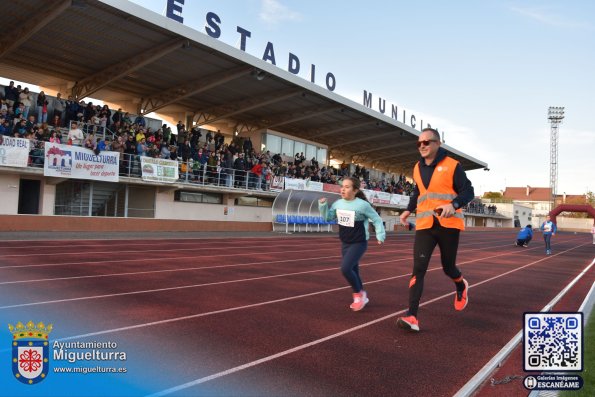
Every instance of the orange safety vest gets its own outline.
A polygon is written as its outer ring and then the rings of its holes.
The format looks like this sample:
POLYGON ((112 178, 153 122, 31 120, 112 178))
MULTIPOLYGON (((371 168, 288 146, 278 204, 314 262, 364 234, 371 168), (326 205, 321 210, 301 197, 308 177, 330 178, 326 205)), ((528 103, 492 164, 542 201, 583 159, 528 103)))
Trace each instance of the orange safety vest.
MULTIPOLYGON (((451 203, 451 201, 458 196, 453 187, 455 169, 459 162, 447 156, 437 164, 427 189, 423 184, 419 168, 419 163, 416 163, 413 173, 413 178, 417 186, 420 193, 417 203, 416 230, 427 229, 431 228, 433 224, 434 210, 438 206, 451 203)), ((464 218, 461 208, 456 210, 455 214, 448 218, 441 217, 437 217, 442 227, 464 230, 464 218)))

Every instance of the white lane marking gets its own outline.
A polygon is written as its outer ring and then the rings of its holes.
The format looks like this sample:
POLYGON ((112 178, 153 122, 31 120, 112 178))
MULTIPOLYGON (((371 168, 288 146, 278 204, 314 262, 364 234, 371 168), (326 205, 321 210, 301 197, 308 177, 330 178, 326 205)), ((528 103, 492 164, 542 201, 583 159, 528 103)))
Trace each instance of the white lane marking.
MULTIPOLYGON (((166 244, 164 246, 157 249, 149 249, 151 250, 144 249, 138 250, 116 251, 111 247, 106 247, 107 251, 96 251, 84 252, 85 255, 96 254, 115 254, 113 253, 121 254, 128 253, 132 254, 137 253, 146 253, 157 252, 172 251, 166 244)), ((214 246, 212 242, 206 246, 194 246, 191 248, 175 248, 173 251, 195 251, 199 250, 203 251, 207 248, 210 250, 222 250, 227 251, 233 249, 239 249, 254 248, 252 247, 243 245, 241 246, 224 246, 220 247, 214 246)), ((72 249, 65 252, 43 253, 8 254, 4 255, 0 255, 0 258, 24 257, 39 256, 51 256, 74 255, 81 255, 81 251, 72 252, 72 249)), ((284 243, 282 244, 268 244, 267 247, 283 247, 289 244, 284 243)), ((336 246, 336 242, 324 242, 316 245, 331 245, 336 246)), ((290 245, 295 246, 295 243, 290 245)), ((75 246, 73 247, 77 248, 79 247, 75 246)))
MULTIPOLYGON (((504 361, 516 348, 522 340, 523 330, 521 329, 512 339, 477 372, 453 397, 468 397, 475 394, 475 393, 487 379, 504 361)), ((572 280, 569 284, 541 310, 541 312, 549 312, 552 308, 586 273, 595 263, 595 258, 584 270, 572 280)), ((578 312, 582 311, 581 307, 578 312)), ((589 293, 593 290, 593 286, 589 293)))
MULTIPOLYGON (((322 343, 327 341, 370 326, 394 317, 407 311, 402 310, 395 313, 390 314, 368 322, 316 340, 283 351, 275 354, 271 355, 204 377, 169 388, 150 395, 147 397, 160 397, 204 383, 214 379, 220 378, 258 365, 296 352, 322 343)), ((502 277, 553 257, 550 256, 509 271, 474 284, 469 287, 470 289, 502 277)), ((448 297, 455 293, 451 292, 430 300, 421 304, 420 307, 448 297)), ((578 246, 562 252, 560 254, 567 252, 580 247, 578 246)))
MULTIPOLYGON (((215 311, 201 313, 146 323, 95 332, 58 339, 58 341, 70 340, 74 339, 94 336, 146 327, 202 317, 246 309, 256 307, 313 296, 352 288, 349 286, 344 286, 335 288, 304 294, 287 297, 269 301, 217 310, 215 311)), ((405 277, 409 277, 410 273, 403 274, 377 280, 367 281, 366 284, 373 284, 405 277)), ((459 263, 460 265, 483 261, 483 260, 506 255, 506 253, 459 263)), ((442 270, 441 266, 428 269, 428 272, 442 270)), ((377 263, 376 262, 364 264, 360 266, 369 266, 377 263)), ((389 261, 377 262, 379 263, 394 262, 389 261)), ((454 292, 447 294, 449 295, 455 294, 454 292)), ((408 259, 402 259, 398 261, 407 260, 408 259)), ((332 270, 336 270, 334 267, 332 270)))
MULTIPOLYGON (((178 256, 170 257, 131 259, 123 259, 103 260, 93 261, 71 262, 51 263, 22 265, 18 265, 0 266, 0 271, 5 269, 28 268, 42 267, 65 266, 73 265, 96 264, 118 263, 133 262, 141 262, 145 263, 151 261, 184 260, 188 259, 211 258, 245 255, 252 255, 252 252, 243 252, 245 253, 214 255, 188 256, 182 257, 178 256)), ((331 250, 338 250, 339 246, 334 242, 332 247, 307 251, 311 253, 314 252, 331 250)), ((302 250, 292 251, 284 251, 266 252, 269 253, 287 253, 304 252, 303 248, 302 250)), ((480 244, 484 244, 484 242, 478 242, 462 245, 459 247, 466 247, 480 244)), ((484 247, 478 249, 494 248, 508 246, 508 244, 492 247, 484 247)), ((370 253, 385 252, 387 251, 368 251, 370 253)), ((529 251, 536 248, 532 248, 524 251, 529 251)))
MULTIPOLYGON (((181 239, 168 237, 161 239, 153 239, 139 240, 135 243, 120 239, 76 240, 55 240, 65 243, 62 245, 31 245, 36 240, 26 241, 24 245, 14 245, 10 246, 4 245, 1 250, 18 249, 36 249, 59 248, 63 248, 67 247, 71 244, 75 243, 77 248, 84 248, 95 247, 106 248, 106 244, 77 244, 81 241, 102 241, 109 244, 109 247, 149 246, 153 247, 160 242, 169 247, 173 245, 186 245, 203 244, 207 246, 221 242, 228 244, 231 238, 235 241, 233 242, 251 244, 254 242, 248 240, 258 240, 258 242, 267 241, 307 242, 316 236, 307 237, 285 238, 270 236, 271 237, 253 238, 238 238, 234 237, 226 238, 214 238, 194 239, 196 241, 191 241, 192 239, 182 239, 183 241, 178 241, 181 239)), ((321 237, 317 236, 317 241, 326 240, 333 240, 332 236, 325 235, 321 237)), ((46 241, 55 241, 53 240, 43 240, 46 241)), ((0 240, 1 243, 6 241, 0 240)))
MULTIPOLYGON (((108 247, 104 244, 78 244, 74 246, 77 248, 89 248, 89 247, 110 248, 112 251, 107 251, 89 252, 93 254, 113 253, 114 249, 121 246, 128 248, 132 246, 137 246, 142 247, 138 250, 120 251, 129 253, 142 252, 147 252, 143 247, 148 246, 153 248, 158 245, 154 243, 139 243, 135 244, 125 243, 109 240, 99 240, 111 243, 108 247)), ((63 252, 43 253, 35 253, 30 251, 34 250, 52 248, 64 248, 64 246, 58 245, 54 245, 42 246, 37 245, 33 246, 3 247, 2 250, 8 250, 12 249, 19 250, 25 249, 30 253, 24 254, 0 254, 0 258, 11 257, 51 255, 59 255, 63 254, 74 255, 71 249, 63 252)), ((159 250, 167 250, 171 249, 172 245, 183 245, 185 246, 192 245, 192 247, 187 249, 199 249, 204 248, 213 249, 212 245, 221 242, 229 242, 229 240, 215 239, 199 240, 195 242, 180 242, 165 240, 158 240, 164 244, 159 250), (202 245, 196 245, 200 243, 205 243, 202 245)), ((264 240, 270 247, 272 242, 282 242, 281 246, 286 246, 288 242, 294 244, 302 242, 308 244, 313 237, 306 237, 302 238, 289 238, 285 239, 275 238, 268 238, 264 240)), ((336 237, 318 236, 316 242, 317 245, 324 244, 336 244, 336 237)), ((409 235, 391 236, 386 239, 387 242, 395 241, 395 243, 405 242, 410 243, 406 241, 400 241, 402 237, 408 237, 409 235)), ((494 240, 480 240, 468 244, 477 244, 488 243, 494 240)), ((235 246, 237 247, 220 248, 220 249, 237 248, 250 248, 250 245, 235 246)), ((243 237, 236 242, 240 243, 245 239, 253 239, 249 237, 243 237)), ((183 248, 175 248, 181 250, 186 250, 183 248)), ((259 238, 259 242, 264 241, 259 238)))
MULTIPOLYGON (((43 282, 66 280, 72 280, 92 278, 114 277, 118 276, 139 275, 170 272, 189 271, 205 270, 222 268, 237 267, 241 267, 259 264, 268 264, 289 262, 315 260, 337 258, 341 255, 336 255, 334 256, 328 256, 309 258, 303 258, 284 260, 268 261, 234 264, 210 266, 169 269, 153 270, 134 272, 129 272, 102 274, 75 276, 52 278, 10 281, 0 282, 0 285, 20 284, 24 283, 43 282)), ((368 256, 373 255, 380 254, 384 255, 390 253, 397 252, 401 252, 401 250, 384 250, 380 251, 368 252, 368 256)), ((460 251, 460 253, 469 252, 485 249, 483 248, 477 248, 473 249, 460 251)), ((103 263, 101 262, 88 262, 91 263, 103 263)), ((492 248, 502 247, 500 246, 496 246, 492 248)), ((316 250, 308 252, 316 252, 316 250)))

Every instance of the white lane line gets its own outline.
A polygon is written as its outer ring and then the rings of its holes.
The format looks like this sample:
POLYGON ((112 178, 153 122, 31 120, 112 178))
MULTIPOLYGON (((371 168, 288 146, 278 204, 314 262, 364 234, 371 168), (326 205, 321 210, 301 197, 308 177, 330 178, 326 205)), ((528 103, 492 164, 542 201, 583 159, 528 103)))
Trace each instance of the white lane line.
MULTIPOLYGON (((74 262, 49 263, 37 264, 0 266, 0 271, 7 269, 45 267, 62 266, 77 265, 94 264, 121 263, 138 262, 161 261, 174 260, 178 261, 183 260, 195 260, 205 258, 212 258, 247 255, 253 255, 253 252, 242 252, 244 253, 228 254, 221 254, 193 256, 186 256, 182 257, 178 256, 170 257, 148 258, 124 259, 120 259, 74 262)), ((339 250, 339 246, 335 241, 332 247, 314 250, 310 249, 308 251, 309 253, 321 251, 334 250, 339 250)), ((267 254, 304 252, 304 249, 294 251, 281 251, 267 252, 267 254)), ((461 244, 460 247, 466 247, 480 244, 484 244, 484 242, 475 242, 477 243, 461 244)), ((508 246, 509 244, 492 247, 481 247, 484 249, 494 248, 508 246)), ((377 251, 367 251, 374 254, 377 251)), ((532 248, 524 251, 527 251, 534 249, 532 248)), ((408 248, 409 244, 404 246, 408 248)))
MULTIPOLYGON (((468 397, 475 394, 475 393, 487 379, 517 347, 521 343, 523 331, 522 328, 512 339, 477 372, 453 397, 468 397)), ((540 311, 542 312, 549 312, 552 308, 586 273, 595 263, 595 259, 578 275, 555 297, 540 311)))
MULTIPOLYGON (((4 306, 0 306, 0 310, 7 309, 40 305, 60 303, 87 300, 99 299, 159 292, 177 290, 227 284, 253 281, 266 279, 277 278, 336 270, 336 266, 322 269, 290 273, 285 273, 278 275, 274 275, 224 281, 190 285, 138 291, 89 296, 46 301, 35 302, 11 305, 4 306)), ((458 263, 460 265, 477 262, 497 257, 510 255, 510 252, 504 253, 458 263)), ((359 266, 369 266, 384 263, 391 263, 410 260, 410 258, 403 258, 401 259, 393 259, 385 261, 381 261, 362 264, 359 266)), ((405 274, 384 279, 384 281, 409 276, 410 272, 405 274)), ((428 271, 441 269, 441 267, 428 270, 428 271)), ((374 283, 374 281, 365 283, 367 284, 374 283)))
MULTIPOLYGON (((263 276, 250 278, 223 281, 206 283, 164 288, 119 293, 99 295, 63 299, 37 302, 3 306, 0 306, 0 310, 14 308, 40 305, 60 303, 87 300, 117 297, 122 296, 178 290, 228 284, 276 278, 315 273, 337 270, 335 267, 328 268, 290 273, 285 273, 278 275, 263 276)), ((373 264, 394 262, 397 261, 407 260, 408 259, 390 260, 370 263, 359 265, 362 266, 368 266, 373 264)))
MULTIPOLYGON (((0 254, 0 258, 11 257, 54 255, 66 254, 75 255, 69 250, 64 252, 44 253, 34 253, 29 251, 33 249, 62 248, 72 248, 65 245, 32 246, 23 246, 3 247, 0 251, 3 249, 17 249, 19 250, 26 249, 30 252, 26 254, 0 254)), ((163 243, 164 247, 153 251, 161 251, 165 249, 170 249, 175 245, 191 246, 194 248, 180 249, 181 250, 211 248, 219 242, 228 243, 229 240, 218 239, 214 240, 203 240, 195 242, 180 242, 165 240, 158 240, 163 243)), ((109 248, 104 244, 75 245, 76 248, 85 248, 96 247, 108 249, 111 251, 106 251, 88 252, 91 253, 112 253, 119 247, 145 246, 156 247, 155 242, 149 243, 133 243, 121 242, 110 240, 102 240, 110 243, 109 248)), ((258 239, 259 243, 266 242, 277 242, 282 241, 286 245, 295 246, 296 243, 310 243, 311 238, 272 238, 258 239)), ((317 245, 322 244, 336 244, 336 237, 323 236, 316 239, 317 245)), ((407 236, 388 236, 386 241, 393 242, 408 242, 402 241, 401 237, 409 237, 407 236)), ((151 252, 144 249, 139 250, 121 251, 129 253, 142 252, 151 252)), ((491 238, 490 240, 482 240, 478 242, 473 242, 473 244, 493 242, 491 238)), ((228 248, 250 248, 249 244, 228 248)), ((241 244, 244 241, 233 241, 241 244)), ((225 246, 220 249, 228 249, 225 246)), ((73 242, 68 241, 69 244, 73 242)))
MULTIPOLYGON (((229 239, 240 240, 255 240, 268 239, 277 240, 281 239, 290 240, 302 240, 317 239, 321 236, 324 238, 336 238, 338 234, 331 232, 315 232, 318 234, 301 235, 270 232, 258 232, 261 233, 268 233, 261 236, 254 237, 246 236, 235 236, 215 237, 211 236, 197 237, 179 237, 174 235, 170 235, 159 237, 135 237, 129 240, 141 242, 146 241, 154 241, 158 242, 163 241, 180 240, 201 242, 206 241, 229 241, 229 239)), ((99 241, 112 242, 117 242, 129 236, 120 235, 109 238, 83 239, 72 239, 69 237, 52 239, 52 238, 23 240, 9 239, 0 239, 0 243, 23 243, 26 245, 18 246, 12 246, 8 248, 21 247, 25 247, 30 243, 61 242, 67 243, 76 242, 94 242, 99 241)), ((395 232, 387 231, 387 237, 414 237, 413 233, 404 234, 395 232)), ((188 232, 172 232, 171 233, 186 234, 188 232)), ((229 232, 211 232, 216 233, 224 234, 229 232)), ((503 232, 494 232, 494 234, 505 233, 503 232)), ((212 233, 210 232, 198 232, 201 233, 212 233)), ((513 232, 505 232, 509 234, 513 232)), ((52 247, 57 245, 51 245, 52 247)), ((472 230, 467 231, 472 232, 472 230)))
MULTIPOLYGON (((182 390, 205 383, 209 381, 229 375, 258 365, 305 349, 322 343, 327 341, 370 326, 394 317, 406 312, 406 310, 402 310, 395 313, 390 314, 368 322, 325 337, 283 351, 254 361, 250 362, 204 377, 169 388, 150 395, 147 397, 160 397, 182 390)), ((520 267, 501 274, 473 284, 468 288, 472 288, 484 284, 551 258, 553 256, 549 256, 520 267)), ((455 294, 451 292, 425 302, 419 305, 422 307, 455 294)), ((579 248, 578 246, 562 252, 560 254, 579 248)))
MULTIPOLYGON (((142 249, 122 251, 117 251, 120 253, 159 252, 166 250, 172 250, 172 245, 177 245, 192 246, 189 248, 175 248, 175 250, 184 251, 198 250, 207 248, 212 249, 219 249, 223 250, 252 248, 255 246, 245 245, 227 246, 217 247, 217 243, 229 243, 230 240, 213 241, 201 240, 203 244, 172 242, 164 240, 162 248, 154 243, 150 243, 144 244, 140 243, 136 244, 123 243, 119 244, 101 245, 97 244, 93 245, 74 245, 75 248, 101 247, 110 251, 96 251, 86 252, 86 254, 96 254, 113 253, 120 246, 128 248, 132 246, 149 246, 154 248, 156 245, 160 248, 150 250, 142 249)), ((72 252, 72 246, 57 246, 53 245, 43 247, 37 246, 3 247, 7 249, 17 249, 21 250, 26 249, 29 253, 9 254, 0 254, 0 258, 40 256, 73 255, 80 254, 80 252, 72 252), (39 253, 30 251, 33 249, 40 249, 42 248, 61 248, 69 250, 62 252, 54 252, 50 253, 44 252, 39 253)), ((259 244, 266 243, 266 247, 272 247, 295 246, 296 244, 305 243, 309 245, 311 238, 287 239, 270 238, 262 240, 258 240, 259 244), (280 244, 270 244, 275 242, 280 244)), ((323 237, 316 240, 316 245, 328 245, 330 244, 337 245, 336 238, 323 237)), ((387 238, 387 241, 393 241, 397 242, 395 238, 387 238)), ((234 242, 240 243, 243 241, 235 241, 234 242)))
MULTIPOLYGON (((0 255, 0 258, 24 257, 39 256, 77 255, 80 255, 80 252, 73 252, 69 250, 65 252, 43 253, 10 254, 0 255)), ((206 248, 223 250, 252 248, 253 247, 242 245, 243 246, 219 247, 213 246, 213 242, 209 242, 206 246, 194 246, 191 248, 176 248, 175 251, 191 251, 202 250, 206 248)), ((138 250, 118 251, 117 254, 128 253, 132 253, 162 252, 165 250, 170 250, 169 244, 165 244, 164 246, 157 249, 150 250, 142 249, 138 250)), ((282 244, 267 244, 267 247, 274 247, 295 246, 296 240, 283 240, 282 244)), ((114 248, 110 246, 108 251, 99 251, 85 252, 85 254, 114 254, 114 248)), ((326 242, 317 242, 317 245, 336 245, 336 238, 332 241, 326 242)), ((494 240, 484 240, 486 241, 473 242, 465 245, 474 245, 488 243, 492 242, 494 240)), ((396 241, 396 243, 411 243, 408 241, 396 241)), ((129 247, 128 243, 123 246, 129 247)), ((149 246, 154 247, 155 243, 149 246)), ((310 241, 304 240, 305 243, 310 241)), ((20 247, 24 249, 28 247, 20 247)), ((279 241, 278 239, 273 241, 279 241)))
MULTIPOLYGON (((80 338, 88 337, 129 330, 191 319, 246 309, 256 307, 313 296, 352 288, 349 286, 344 286, 335 288, 304 294, 268 301, 241 306, 234 307, 196 314, 162 320, 146 323, 95 332, 58 339, 58 341, 70 340, 80 338)), ((367 281, 366 285, 388 281, 411 276, 409 273, 376 280, 367 281)), ((485 257, 460 263, 459 265, 467 264, 481 261, 506 254, 494 255, 496 256, 485 257)), ((405 257, 404 259, 369 263, 360 266, 369 266, 374 264, 407 260, 405 257)), ((428 272, 442 270, 441 266, 428 269, 428 272)), ((336 270, 334 267, 330 270, 336 270)))
MULTIPOLYGON (((27 283, 56 281, 73 280, 93 278, 101 278, 122 276, 151 274, 158 273, 207 270, 234 267, 243 267, 260 264, 269 264, 290 262, 316 260, 338 258, 342 256, 337 255, 335 256, 329 256, 309 258, 303 258, 284 260, 257 262, 234 264, 186 268, 166 269, 148 271, 115 273, 94 275, 75 276, 52 278, 25 280, 21 280, 0 282, 0 285, 22 284, 27 283)), ((368 256, 379 254, 384 255, 396 252, 401 252, 401 250, 385 250, 381 251, 368 252, 368 256)), ((472 249, 459 251, 461 253, 483 250, 486 248, 476 248, 472 249)), ((393 260, 396 261, 407 260, 405 259, 393 260)), ((493 248, 502 247, 500 246, 490 247, 493 248)), ((337 267, 329 268, 330 269, 334 269, 337 267)), ((528 249, 523 252, 529 251, 528 249)))
MULTIPOLYGON (((91 278, 111 277, 127 275, 139 275, 157 273, 204 270, 233 267, 241 267, 259 264, 266 264, 313 260, 337 258, 342 257, 339 255, 329 256, 309 258, 302 258, 286 260, 267 261, 246 263, 222 265, 198 267, 167 269, 155 270, 151 271, 131 272, 115 273, 95 275, 74 276, 68 277, 53 278, 26 280, 0 282, 0 285, 18 284, 22 283, 55 281, 64 280, 71 280, 91 278)), ((395 252, 402 252, 402 250, 384 250, 380 251, 369 251, 367 256, 379 254, 384 255, 395 252)), ((481 250, 485 248, 475 248, 477 249, 463 250, 459 253, 481 250)), ((505 245, 492 247, 490 248, 496 248, 509 245, 505 245)), ((92 263, 104 263, 102 262, 89 262, 92 263)), ((319 250, 308 251, 311 252, 315 252, 319 250)))
MULTIPOLYGON (((136 243, 127 242, 126 240, 91 240, 94 241, 105 241, 111 247, 149 246, 153 247, 160 242, 169 247, 173 245, 182 245, 186 246, 190 245, 201 244, 207 246, 219 243, 229 243, 230 239, 238 243, 252 244, 254 242, 248 240, 256 239, 259 243, 268 241, 272 242, 276 241, 299 242, 309 242, 314 236, 310 237, 296 238, 287 238, 287 239, 271 236, 272 237, 253 238, 239 239, 232 237, 225 239, 221 238, 213 239, 202 239, 194 241, 190 241, 190 239, 184 239, 187 241, 180 241, 176 238, 169 238, 160 240, 156 239, 154 240, 148 239, 149 242, 140 241, 136 243)), ((16 249, 35 249, 60 248, 66 248, 71 244, 87 240, 59 240, 66 244, 60 245, 31 245, 34 241, 28 241, 26 245, 16 246, 3 246, 1 250, 16 249)), ((76 244, 76 248, 87 248, 94 247, 107 248, 105 244, 76 244)), ((318 236, 317 241, 326 239, 331 240, 333 236, 318 236)))
MULTIPOLYGON (((135 262, 161 261, 174 260, 183 260, 190 259, 199 260, 203 258, 216 258, 223 257, 240 256, 244 255, 248 256, 256 254, 253 252, 242 252, 240 253, 204 255, 200 254, 192 256, 186 256, 182 257, 178 256, 169 257, 149 258, 125 259, 116 259, 92 261, 58 263, 51 263, 27 265, 13 265, 0 267, 0 270, 18 268, 62 266, 86 264, 97 264, 114 263, 135 262)), ((287 251, 288 250, 280 251, 271 251, 265 253, 269 254, 294 253, 303 253, 304 249, 299 250, 287 251)), ((332 250, 338 251, 336 244, 332 247, 314 250, 310 250, 307 252, 312 252, 332 250)))
MULTIPOLYGON (((194 239, 190 238, 138 239, 139 243, 134 243, 113 239, 70 240, 42 240, 45 241, 53 241, 64 242, 64 245, 48 245, 42 246, 38 245, 32 246, 31 243, 37 240, 28 241, 27 245, 15 246, 5 246, 1 249, 29 249, 66 248, 66 244, 76 243, 76 248, 87 248, 94 247, 107 248, 105 244, 77 244, 81 241, 101 241, 109 243, 109 248, 139 246, 147 246, 154 247, 157 243, 162 242, 168 249, 175 245, 181 245, 185 246, 189 245, 202 244, 197 247, 207 246, 209 247, 219 242, 227 243, 232 239, 239 244, 245 242, 248 244, 253 240, 258 240, 259 243, 269 241, 273 242, 284 241, 288 244, 294 245, 301 242, 308 243, 315 237, 318 245, 319 241, 330 240, 336 243, 336 235, 317 235, 309 237, 274 237, 276 236, 252 238, 251 237, 213 238, 194 239), (142 241, 151 241, 146 243, 142 241)), ((404 238, 412 238, 415 234, 387 234, 387 241, 400 240, 404 238)), ((492 238, 487 240, 480 240, 479 243, 493 241, 492 238)), ((15 240, 0 240, 1 243, 15 240)), ((11 254, 0 255, 2 257, 11 254)))
POLYGON ((196 267, 166 269, 135 272, 127 272, 92 275, 75 276, 52 278, 25 280, 23 280, 0 282, 0 285, 18 284, 25 283, 72 280, 92 278, 114 277, 119 276, 140 275, 160 273, 189 271, 206 270, 236 267, 241 267, 264 264, 269 264, 304 261, 318 260, 341 257, 338 255, 335 256, 329 256, 280 260, 244 263, 223 265, 196 267))
MULTIPOLYGON (((66 252, 44 253, 36 253, 14 254, 0 255, 0 258, 24 257, 39 256, 51 256, 74 255, 81 255, 81 251, 73 252, 70 250, 66 252)), ((226 251, 234 249, 240 249, 253 248, 249 246, 225 246, 219 247, 209 244, 208 247, 200 246, 201 247, 183 248, 175 248, 174 251, 195 251, 199 250, 203 251, 208 248, 210 250, 224 250, 226 251)), ((145 253, 158 252, 171 251, 167 245, 164 246, 157 249, 151 249, 149 250, 145 249, 139 250, 117 251, 116 254, 133 253, 145 253)), ((113 254, 116 252, 110 247, 105 247, 110 249, 106 251, 96 251, 84 252, 85 255, 98 254, 113 254)), ((267 244, 267 247, 284 247, 288 245, 284 243, 282 244, 267 244)), ((316 245, 337 245, 336 242, 324 242, 316 245)), ((295 246, 295 244, 291 244, 291 246, 295 246)))
MULTIPOLYGON (((328 293, 341 290, 349 289, 349 286, 345 286, 336 288, 274 300, 236 307, 229 308, 220 310, 179 317, 117 328, 100 331, 57 339, 59 341, 78 339, 119 332, 159 325, 213 315, 257 307, 287 301, 299 299, 306 297, 328 293)), ((373 284, 410 276, 410 273, 400 275, 382 279, 365 282, 367 284, 373 284)), ((461 265, 481 261, 495 257, 507 255, 508 254, 501 254, 459 263, 461 265)), ((453 294, 449 293, 441 297, 435 298, 424 303, 419 306, 423 306, 453 294)), ((428 272, 442 270, 441 266, 428 269, 428 272)), ((547 257, 532 263, 536 263, 552 257, 547 257)), ((397 315, 406 311, 402 310, 392 315, 397 315)), ((479 285, 490 280, 476 283, 473 285, 479 285)), ((382 320, 367 323, 370 325, 382 320)), ((507 272, 509 273, 518 270, 521 268, 507 272)), ((368 266, 374 263, 362 265, 363 266, 368 266)), ((4 352, 9 350, 3 349, 0 352, 4 352)), ((522 267, 530 266, 530 264, 522 267)))

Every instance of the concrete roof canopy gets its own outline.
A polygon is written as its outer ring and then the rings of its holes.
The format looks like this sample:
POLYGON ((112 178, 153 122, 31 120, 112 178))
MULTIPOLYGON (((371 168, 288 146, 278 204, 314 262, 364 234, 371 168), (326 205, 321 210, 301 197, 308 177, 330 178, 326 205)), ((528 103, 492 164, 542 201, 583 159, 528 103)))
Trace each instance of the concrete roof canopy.
MULTIPOLYGON (((145 114, 154 111, 170 115, 187 114, 199 125, 221 123, 233 131, 253 131, 270 129, 328 146, 331 154, 388 171, 410 174, 413 164, 420 158, 415 145, 419 132, 407 125, 346 98, 200 32, 130 2, 117 0, 13 0, 0 15, 0 75, 10 78, 64 91, 65 86, 79 99, 90 96, 112 103, 127 103, 139 113, 145 114)), ((448 146, 442 145, 467 170, 487 168, 487 164, 448 146)))

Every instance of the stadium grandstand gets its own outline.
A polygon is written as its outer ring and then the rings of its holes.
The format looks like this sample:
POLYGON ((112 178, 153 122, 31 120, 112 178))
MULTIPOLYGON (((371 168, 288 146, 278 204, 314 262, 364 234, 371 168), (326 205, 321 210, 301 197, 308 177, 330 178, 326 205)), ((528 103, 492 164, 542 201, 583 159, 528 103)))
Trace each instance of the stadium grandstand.
MULTIPOLYGON (((330 193, 337 192, 342 176, 353 175, 364 180, 368 195, 385 221, 394 223, 412 189, 411 170, 419 155, 415 145, 420 132, 408 125, 361 105, 213 38, 129 2, 110 0, 63 1, 17 0, 0 15, 0 76, 39 87, 39 92, 26 92, 26 86, 10 85, 0 87, 1 104, 2 160, 0 167, 0 194, 4 203, 0 212, 5 230, 271 230, 275 219, 287 224, 288 214, 275 213, 273 204, 280 192, 291 189, 330 193), (147 115, 155 113, 172 122, 166 124, 147 115), (89 97, 101 100, 106 105, 93 104, 89 97)), ((465 170, 487 169, 487 164, 449 146, 443 145, 465 170)), ((470 213, 495 220, 494 226, 503 224, 495 208, 472 207, 470 213)), ((295 215, 312 215, 298 208, 295 215)), ((318 225, 305 230, 328 230, 318 225)))

